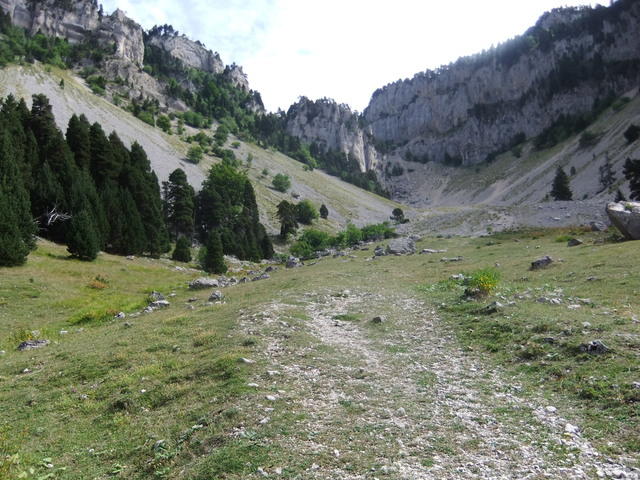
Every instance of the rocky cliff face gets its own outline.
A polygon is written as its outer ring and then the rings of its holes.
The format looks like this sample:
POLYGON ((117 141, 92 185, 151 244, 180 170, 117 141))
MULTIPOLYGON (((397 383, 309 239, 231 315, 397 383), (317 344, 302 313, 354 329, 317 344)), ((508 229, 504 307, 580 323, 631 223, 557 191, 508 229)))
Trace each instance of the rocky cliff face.
POLYGON ((334 100, 325 99, 314 101, 302 97, 296 104, 292 105, 287 113, 287 121, 286 128, 288 133, 299 138, 309 144, 316 143, 323 151, 332 150, 339 151, 351 156, 356 159, 362 172, 376 168, 381 158, 373 144, 369 130, 361 128, 358 115, 350 110, 347 105, 339 105, 334 100))
POLYGON ((9 13, 13 23, 26 29, 32 34, 40 32, 48 36, 66 37, 70 43, 78 43, 92 36, 96 38, 105 45, 114 45, 114 53, 116 57, 129 61, 138 66, 142 66, 144 57, 143 30, 141 26, 125 16, 122 11, 116 10, 111 16, 104 16, 101 9, 95 1, 89 0, 67 1, 61 0, 47 0, 36 2, 27 0, 0 0, 0 8, 9 13))
POLYGON ((467 165, 480 163, 494 152, 504 150, 519 139, 537 136, 562 115, 574 115, 592 111, 596 102, 612 95, 617 96, 640 83, 640 2, 621 0, 608 8, 584 9, 559 9, 543 16, 537 24, 522 36, 481 55, 465 58, 439 70, 421 73, 408 80, 398 81, 375 92, 364 114, 365 123, 371 130, 377 142, 398 155, 423 161, 450 162, 467 165))
POLYGON ((203 44, 191 40, 184 35, 180 35, 172 31, 170 32, 153 32, 148 39, 149 44, 162 49, 174 57, 180 60, 187 66, 215 74, 219 74, 225 72, 225 66, 217 52, 215 53, 207 49, 203 44))

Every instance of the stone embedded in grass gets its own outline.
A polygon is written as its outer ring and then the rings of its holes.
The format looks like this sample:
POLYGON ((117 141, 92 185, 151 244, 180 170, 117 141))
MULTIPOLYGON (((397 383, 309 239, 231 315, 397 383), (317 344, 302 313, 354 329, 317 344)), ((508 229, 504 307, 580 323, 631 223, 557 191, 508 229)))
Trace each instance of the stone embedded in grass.
POLYGON ((446 249, 442 250, 435 249, 431 249, 425 248, 419 253, 422 254, 429 254, 446 253, 447 251, 446 249))
POLYGON ((240 363, 249 364, 254 364, 255 362, 256 361, 243 357, 242 356, 239 360, 240 363))
POLYGON ((536 270, 548 267, 550 265, 553 263, 553 259, 549 256, 545 256, 533 261, 531 264, 530 270, 536 270))
POLYGON ((273 402, 277 400, 277 397, 273 395, 267 395, 265 396, 266 400, 271 401, 273 402))
POLYGON ((303 265, 299 258, 293 256, 289 256, 286 263, 286 268, 295 268, 302 267, 303 265))
POLYGON ((387 255, 387 251, 381 246, 377 246, 374 250, 374 256, 383 256, 387 255))
POLYGON ((410 238, 399 238, 391 241, 386 249, 387 253, 393 255, 411 255, 415 253, 415 242, 410 238))
POLYGON ((28 340, 21 343, 17 348, 20 351, 25 351, 34 349, 38 349, 46 346, 50 344, 50 341, 45 339, 46 340, 28 340))
POLYGON ((494 301, 482 309, 481 313, 485 314, 486 315, 491 315, 500 312, 504 308, 503 304, 497 301, 494 301))
POLYGON ((219 283, 217 279, 209 278, 205 277, 201 277, 196 279, 189 283, 189 289, 196 290, 219 287, 219 283))
POLYGON ((165 299, 164 295, 159 292, 153 290, 149 296, 149 298, 153 301, 161 301, 165 300, 165 299))
POLYGON ((442 262, 448 263, 455 262, 459 262, 463 260, 463 257, 461 256, 458 256, 454 257, 444 257, 439 260, 442 262))
POLYGON ((567 246, 570 247, 578 246, 583 244, 584 242, 581 240, 576 238, 572 238, 567 242, 567 246))
POLYGON ((266 273, 262 273, 264 274, 255 277, 250 280, 253 282, 258 281, 265 280, 270 278, 270 275, 266 273))
POLYGON ((170 302, 167 301, 163 299, 151 302, 147 308, 151 308, 151 311, 158 309, 166 308, 170 306, 170 302))
POLYGON ((590 224, 591 231, 596 232, 602 232, 607 230, 607 225, 602 222, 596 221, 591 221, 590 224))
POLYGON ((372 318, 371 323, 376 324, 381 324, 385 322, 385 318, 381 316, 377 316, 372 318))
POLYGON ((208 301, 211 302, 220 301, 224 299, 224 296, 222 292, 218 290, 212 292, 210 296, 208 301))
POLYGON ((126 318, 126 314, 124 312, 120 312, 113 317, 117 319, 122 319, 126 318))
POLYGON ((587 353, 599 355, 604 354, 610 351, 610 348, 605 345, 602 341, 598 340, 593 340, 588 343, 582 344, 579 347, 580 351, 587 353))

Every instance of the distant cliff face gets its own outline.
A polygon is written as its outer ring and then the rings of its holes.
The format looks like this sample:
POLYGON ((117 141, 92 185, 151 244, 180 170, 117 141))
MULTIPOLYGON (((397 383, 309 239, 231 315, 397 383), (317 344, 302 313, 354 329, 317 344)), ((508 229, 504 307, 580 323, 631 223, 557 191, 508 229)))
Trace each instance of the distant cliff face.
POLYGON ((357 114, 351 111, 347 105, 339 105, 335 101, 326 99, 313 101, 303 97, 296 104, 292 105, 287 113, 287 132, 309 144, 316 143, 323 151, 332 150, 339 151, 352 156, 359 163, 361 171, 373 170, 379 163, 381 156, 374 147, 368 130, 361 128, 357 114))
POLYGON ((153 33, 148 40, 149 44, 162 49, 174 57, 180 60, 187 66, 215 74, 219 74, 224 72, 225 66, 218 53, 214 53, 199 42, 192 41, 185 36, 172 33, 153 33))
POLYGON ((560 9, 544 15, 536 25, 523 35, 487 53, 462 59, 435 72, 429 71, 389 85, 375 92, 364 114, 365 123, 371 130, 378 144, 385 144, 388 151, 426 161, 444 162, 454 160, 456 164, 476 164, 482 162, 492 153, 507 148, 515 139, 530 138, 538 135, 562 115, 575 115, 591 111, 597 101, 612 95, 619 96, 640 82, 640 1, 620 0, 609 8, 583 9, 560 9))
POLYGON ((36 2, 25 0, 0 0, 0 8, 9 13, 14 24, 26 29, 32 34, 40 32, 46 35, 67 38, 70 43, 78 43, 93 35, 102 43, 115 45, 115 56, 131 62, 138 66, 142 66, 144 57, 143 28, 125 15, 122 11, 116 10, 111 16, 104 16, 96 2, 89 0, 66 1, 54 0, 47 0, 36 2))

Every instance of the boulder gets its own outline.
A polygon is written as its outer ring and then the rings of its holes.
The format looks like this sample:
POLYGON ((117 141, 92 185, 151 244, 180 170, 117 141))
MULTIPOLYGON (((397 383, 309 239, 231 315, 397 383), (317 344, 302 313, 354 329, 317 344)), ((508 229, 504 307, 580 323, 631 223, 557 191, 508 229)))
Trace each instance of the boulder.
POLYGON ((397 255, 410 255, 415 253, 416 249, 414 240, 408 237, 393 239, 389 244, 386 249, 388 254, 397 255))
POLYGON ((380 324, 385 322, 385 318, 381 316, 377 316, 372 318, 371 323, 376 324, 380 324))
POLYGON ((251 279, 251 281, 255 282, 256 281, 265 280, 270 278, 270 275, 266 273, 263 274, 258 276, 257 276, 251 279))
POLYGON ((582 245, 584 242, 582 240, 575 238, 573 238, 569 240, 567 244, 568 247, 572 247, 582 245))
POLYGON ((149 298, 153 301, 160 301, 165 300, 165 299, 164 295, 159 292, 153 290, 149 296, 149 298))
POLYGON ((636 240, 640 239, 640 202, 635 202, 626 201, 622 202, 612 202, 607 205, 606 211, 612 223, 622 234, 626 238, 630 240, 636 240))
POLYGON ((302 267, 303 265, 299 258, 292 256, 290 256, 287 260, 286 264, 286 268, 295 268, 302 267))
POLYGON ((213 288, 219 287, 219 281, 216 279, 204 277, 201 277, 189 283, 189 289, 194 290, 213 288))
POLYGON ((21 343, 20 344, 17 348, 19 351, 23 351, 41 348, 46 346, 50 344, 50 340, 28 340, 21 343))
POLYGON ((430 249, 426 248, 428 249, 424 249, 419 253, 422 254, 430 254, 445 253, 447 252, 446 248, 445 250, 435 249, 430 249))
POLYGON ((531 264, 530 270, 536 270, 548 267, 550 265, 553 263, 553 259, 549 256, 545 256, 538 259, 534 260, 531 264))
POLYGON ((454 257, 444 257, 439 260, 442 262, 448 263, 453 262, 459 262, 463 260, 463 257, 461 256, 458 256, 454 257))

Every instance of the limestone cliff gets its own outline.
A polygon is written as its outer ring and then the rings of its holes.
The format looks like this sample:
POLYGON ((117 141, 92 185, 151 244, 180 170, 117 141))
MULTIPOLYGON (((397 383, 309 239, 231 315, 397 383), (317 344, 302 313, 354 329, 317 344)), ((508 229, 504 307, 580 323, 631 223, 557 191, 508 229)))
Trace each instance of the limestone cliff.
POLYGON ((31 34, 40 32, 48 36, 62 37, 68 39, 70 43, 78 43, 91 37, 98 39, 103 45, 113 45, 115 56, 139 66, 143 65, 144 55, 143 28, 125 15, 122 11, 117 10, 111 15, 105 16, 96 1, 88 0, 71 1, 67 0, 47 0, 36 2, 25 0, 0 0, 0 7, 9 14, 14 24, 24 28, 31 34))
POLYGON ((190 40, 184 34, 180 35, 172 30, 168 30, 156 28, 151 31, 147 41, 149 44, 160 48, 179 60, 189 67, 205 71, 210 73, 219 74, 224 72, 225 66, 217 52, 215 53, 205 47, 202 43, 190 40))
POLYGON ((291 106, 287 113, 286 129, 289 134, 297 137, 309 144, 315 143, 323 151, 332 150, 339 151, 351 156, 358 162, 361 171, 374 170, 380 161, 381 156, 372 143, 370 131, 361 127, 357 113, 352 112, 347 105, 339 104, 329 99, 324 99, 312 101, 303 96, 297 103, 291 106))
POLYGON ((622 94, 640 83, 640 2, 621 0, 609 7, 558 9, 546 14, 526 33, 488 52, 459 60, 436 71, 428 71, 415 75, 412 79, 399 81, 376 91, 364 113, 365 124, 370 128, 378 144, 385 145, 387 150, 405 158, 468 165, 481 163, 494 152, 504 150, 520 140, 537 136, 562 116, 574 116, 591 111, 597 103, 622 94))

